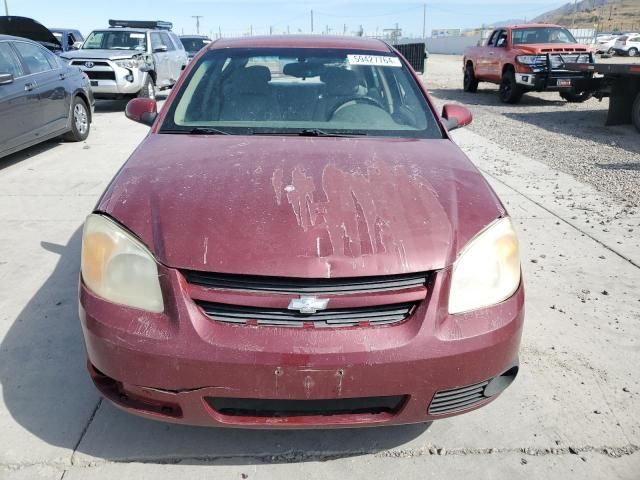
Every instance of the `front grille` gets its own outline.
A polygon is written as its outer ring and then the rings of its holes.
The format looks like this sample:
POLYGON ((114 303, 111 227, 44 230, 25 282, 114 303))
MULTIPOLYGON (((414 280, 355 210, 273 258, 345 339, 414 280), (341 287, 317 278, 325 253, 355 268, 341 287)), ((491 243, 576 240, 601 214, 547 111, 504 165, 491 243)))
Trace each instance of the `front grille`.
POLYGON ((411 303, 355 308, 329 309, 311 314, 303 314, 297 311, 285 309, 263 308, 240 305, 234 305, 195 301, 212 320, 228 323, 241 324, 254 324, 264 326, 301 327, 308 325, 320 328, 325 327, 375 326, 395 324, 403 321, 409 317, 416 305, 411 303))
POLYGON ((109 66, 109 63, 105 61, 89 60, 73 60, 70 65, 79 66, 85 66, 86 63, 93 63, 94 66, 109 66))
POLYGON ((365 414, 392 414, 398 412, 405 400, 405 396, 386 396, 382 397, 368 397, 320 400, 292 400, 207 397, 206 401, 213 409, 223 415, 232 416, 265 417, 289 417, 312 416, 348 415, 365 414))
POLYGON ((85 72, 89 78, 89 79, 94 80, 115 80, 115 72, 111 71, 96 71, 86 70, 85 72))
POLYGON ((298 294, 339 294, 396 290, 424 286, 427 279, 427 274, 423 273, 383 276, 321 279, 237 275, 229 274, 221 274, 193 271, 182 271, 188 283, 215 289, 236 290, 277 293, 298 294))
POLYGON ((468 408, 488 398, 484 394, 489 381, 485 381, 480 383, 464 387, 436 392, 427 412, 431 415, 445 414, 468 408))

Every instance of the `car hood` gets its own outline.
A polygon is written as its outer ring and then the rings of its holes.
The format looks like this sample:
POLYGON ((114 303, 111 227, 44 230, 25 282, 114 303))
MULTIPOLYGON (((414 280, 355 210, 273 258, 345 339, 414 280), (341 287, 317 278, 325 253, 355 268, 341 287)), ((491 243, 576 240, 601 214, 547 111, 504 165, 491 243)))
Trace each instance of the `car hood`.
POLYGON ((580 52, 588 52, 592 50, 592 47, 581 44, 527 44, 525 45, 518 45, 516 48, 524 53, 536 54, 549 53, 571 53, 575 51, 580 52))
POLYGON ((18 37, 30 39, 30 40, 45 44, 45 46, 55 49, 62 49, 61 44, 49 30, 41 24, 30 18, 17 16, 0 16, 0 34, 10 35, 18 37))
POLYGON ((143 141, 104 194, 96 210, 107 214, 138 235, 162 263, 171 267, 223 273, 320 278, 399 274, 440 269, 451 264, 462 247, 480 230, 505 213, 503 206, 476 168, 451 140, 418 140, 243 136, 196 136, 151 134, 143 141))
POLYGON ((111 59, 109 60, 126 59, 131 58, 137 55, 144 55, 146 52, 134 50, 120 50, 98 49, 82 49, 78 50, 65 52, 63 57, 69 59, 81 58, 82 59, 111 59))

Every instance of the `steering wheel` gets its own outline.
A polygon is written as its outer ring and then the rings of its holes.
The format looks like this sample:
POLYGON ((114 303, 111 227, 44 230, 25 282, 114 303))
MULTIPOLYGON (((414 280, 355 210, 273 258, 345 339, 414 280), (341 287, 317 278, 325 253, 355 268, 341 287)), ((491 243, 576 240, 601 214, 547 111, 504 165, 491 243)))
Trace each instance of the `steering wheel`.
POLYGON ((338 110, 348 103, 353 101, 360 102, 375 106, 382 109, 386 111, 386 109, 382 103, 378 100, 372 97, 368 96, 363 96, 353 95, 346 98, 335 105, 329 113, 328 118, 331 119, 335 115, 338 110))

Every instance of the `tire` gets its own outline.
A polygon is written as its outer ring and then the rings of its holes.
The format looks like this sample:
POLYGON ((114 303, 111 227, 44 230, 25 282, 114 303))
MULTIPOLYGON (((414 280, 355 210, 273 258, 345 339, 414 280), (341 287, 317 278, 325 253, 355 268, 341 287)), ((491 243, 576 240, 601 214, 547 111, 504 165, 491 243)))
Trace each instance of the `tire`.
POLYGON ((502 103, 513 104, 519 103, 525 91, 517 84, 514 70, 506 70, 503 75, 499 89, 499 96, 502 103))
POLYGON ((638 55, 638 49, 634 47, 633 47, 628 50, 628 54, 630 57, 634 57, 638 55))
POLYGON ((84 100, 76 95, 73 101, 71 109, 71 130, 64 135, 64 140, 72 142, 78 142, 86 140, 90 131, 90 116, 88 108, 84 100))
POLYGON ((475 75, 472 64, 468 63, 465 68, 463 86, 465 92, 476 93, 478 88, 479 83, 475 75))
POLYGON ((154 99, 156 98, 155 93, 155 83, 151 75, 149 74, 145 83, 141 90, 136 94, 136 98, 147 98, 154 99))
POLYGON ((613 47, 611 48, 606 52, 608 55, 612 56, 612 57, 616 55, 616 52, 613 47))
POLYGON ((572 91, 560 92, 560 96, 565 100, 570 103, 582 103, 592 98, 593 94, 589 92, 578 92, 571 90, 572 91))
POLYGON ((632 108, 632 122, 638 132, 640 132, 640 93, 638 94, 637 94, 634 102, 632 108))

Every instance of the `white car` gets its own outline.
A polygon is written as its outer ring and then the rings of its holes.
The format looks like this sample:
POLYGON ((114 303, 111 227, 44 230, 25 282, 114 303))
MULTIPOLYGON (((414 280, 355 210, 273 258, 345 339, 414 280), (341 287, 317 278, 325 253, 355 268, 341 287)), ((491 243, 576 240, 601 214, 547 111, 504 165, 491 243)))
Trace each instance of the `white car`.
POLYGON ((627 34, 618 38, 615 43, 613 49, 616 54, 622 55, 635 56, 640 53, 640 34, 636 33, 631 34, 627 34))
POLYGON ((596 53, 603 53, 614 54, 614 49, 615 43, 620 36, 621 35, 603 35, 597 37, 595 44, 596 53))

